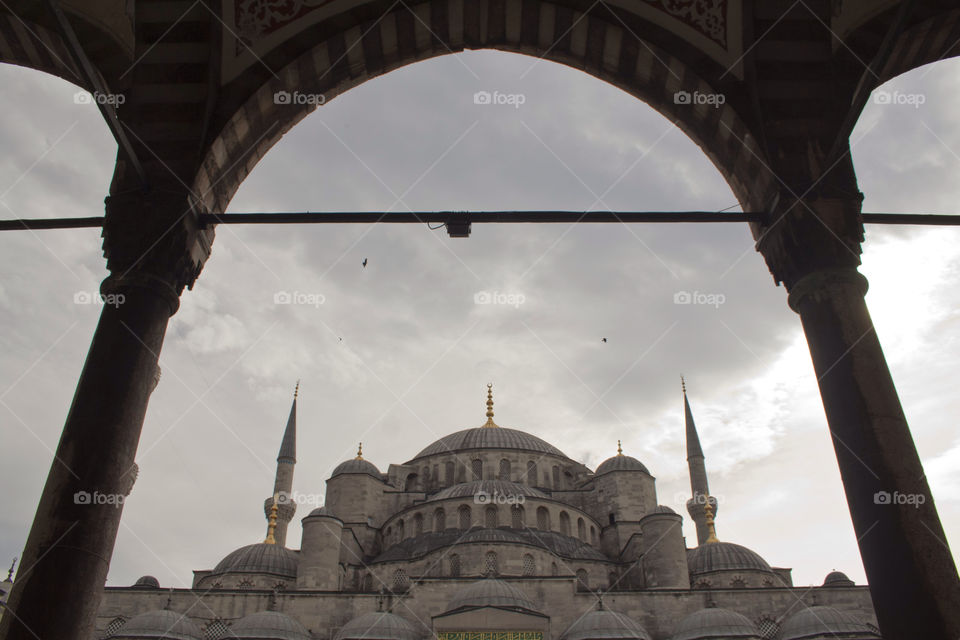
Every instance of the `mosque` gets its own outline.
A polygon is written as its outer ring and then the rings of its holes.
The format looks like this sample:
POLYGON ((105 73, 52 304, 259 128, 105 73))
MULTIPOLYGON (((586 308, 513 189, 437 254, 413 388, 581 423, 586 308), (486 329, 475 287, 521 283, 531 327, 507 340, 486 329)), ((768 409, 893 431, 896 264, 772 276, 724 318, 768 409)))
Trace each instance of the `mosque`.
POLYGON ((621 451, 592 470, 535 435, 494 423, 492 388, 488 384, 486 422, 482 426, 456 431, 426 446, 407 462, 389 465, 385 473, 361 454, 336 466, 326 485, 325 504, 304 516, 299 550, 288 547, 287 530, 297 508, 292 496, 296 449, 296 391, 280 447, 273 494, 263 503, 268 524, 266 539, 229 552, 211 569, 195 571, 191 589, 169 589, 146 575, 130 587, 107 587, 97 617, 97 638, 200 640, 238 638, 268 640, 536 640, 880 639, 868 586, 857 586, 841 572, 830 572, 820 587, 795 588, 790 569, 774 566, 749 548, 716 537, 717 501, 709 492, 705 460, 684 385, 685 432, 691 492, 686 511, 696 526, 697 544, 689 548, 682 534, 682 515, 658 502, 654 477, 643 463, 621 451))

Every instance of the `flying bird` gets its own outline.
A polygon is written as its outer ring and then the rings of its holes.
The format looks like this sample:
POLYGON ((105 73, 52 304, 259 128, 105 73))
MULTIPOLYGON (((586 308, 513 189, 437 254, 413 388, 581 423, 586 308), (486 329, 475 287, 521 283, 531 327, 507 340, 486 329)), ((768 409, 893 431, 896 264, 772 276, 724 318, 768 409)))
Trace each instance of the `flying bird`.
POLYGON ((367 266, 368 262, 367 258, 364 258, 363 263, 362 261, 362 266, 365 268, 367 266))
POLYGON ((605 338, 602 338, 602 342, 605 343, 607 342, 607 338, 603 337, 605 338))

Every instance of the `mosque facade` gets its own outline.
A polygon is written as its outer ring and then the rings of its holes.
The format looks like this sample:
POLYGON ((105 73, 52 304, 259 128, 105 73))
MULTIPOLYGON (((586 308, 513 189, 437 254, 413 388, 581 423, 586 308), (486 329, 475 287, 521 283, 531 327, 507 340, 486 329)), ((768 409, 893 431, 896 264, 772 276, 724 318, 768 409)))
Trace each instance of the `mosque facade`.
POLYGON ((620 451, 593 470, 533 434, 495 424, 492 393, 488 384, 486 424, 444 435, 406 462, 381 470, 361 453, 337 466, 327 481, 325 504, 303 516, 299 549, 292 548, 286 532, 297 510, 292 496, 296 451, 296 392, 282 440, 272 495, 264 501, 267 538, 228 553, 211 569, 197 570, 190 589, 169 589, 147 575, 131 587, 107 587, 98 613, 96 638, 203 640, 242 638, 268 640, 514 640, 813 640, 827 638, 880 639, 868 586, 856 585, 841 572, 830 571, 821 587, 794 587, 790 569, 773 565, 750 548, 716 537, 717 500, 710 493, 704 457, 687 394, 683 388, 687 457, 692 491, 686 512, 696 525, 697 544, 689 546, 682 533, 682 515, 658 502, 655 479, 643 462, 620 451))

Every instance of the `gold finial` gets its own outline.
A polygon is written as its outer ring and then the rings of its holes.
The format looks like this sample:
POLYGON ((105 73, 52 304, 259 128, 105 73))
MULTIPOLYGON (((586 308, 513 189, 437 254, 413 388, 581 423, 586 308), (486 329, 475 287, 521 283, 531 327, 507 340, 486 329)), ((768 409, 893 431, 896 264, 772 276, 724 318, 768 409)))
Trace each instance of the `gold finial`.
POLYGON ((362 453, 362 443, 361 441, 358 445, 358 450, 357 455, 355 459, 359 460, 363 460, 362 453))
POLYGON ((298 396, 298 391, 300 382, 299 378, 296 383, 294 395, 294 399, 296 399, 298 396))
POLYGON ((264 541, 265 544, 276 544, 276 540, 274 535, 277 524, 278 500, 278 494, 274 493, 273 502, 271 506, 269 518, 267 535, 264 541))
POLYGON ((682 391, 685 395, 686 392, 685 383, 684 377, 682 375, 681 378, 682 391))
POLYGON ((486 412, 487 422, 482 426, 487 427, 497 427, 493 420, 494 414, 493 408, 492 387, 492 383, 488 383, 487 388, 487 402, 486 400, 487 410, 486 412))
POLYGON ((617 452, 618 456, 622 456, 623 454, 621 443, 621 442, 618 438, 618 445, 617 452))
POLYGON ((14 557, 12 561, 11 565, 8 571, 7 581, 12 581, 12 578, 13 574, 18 558, 14 557))
POLYGON ((705 496, 705 507, 704 505, 705 520, 708 531, 708 537, 705 543, 718 543, 719 541, 716 535, 714 513, 712 505, 709 496, 705 496))

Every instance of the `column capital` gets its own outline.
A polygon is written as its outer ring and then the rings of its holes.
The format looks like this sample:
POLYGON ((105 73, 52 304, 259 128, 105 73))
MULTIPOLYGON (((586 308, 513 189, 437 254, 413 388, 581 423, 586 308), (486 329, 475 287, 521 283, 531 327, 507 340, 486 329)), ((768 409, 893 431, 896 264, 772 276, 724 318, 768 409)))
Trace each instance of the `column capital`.
POLYGON ((853 267, 849 268, 842 268, 824 269, 810 273, 803 277, 791 287, 788 297, 788 304, 792 310, 799 314, 801 303, 810 296, 819 301, 826 297, 839 293, 839 289, 848 290, 854 288, 861 297, 865 295, 868 289, 868 280, 853 267))
POLYGON ((210 253, 214 233, 212 228, 201 228, 198 218, 200 204, 185 191, 159 190, 144 191, 139 189, 112 194, 105 199, 105 219, 103 231, 103 251, 111 274, 102 284, 102 291, 114 293, 132 287, 149 289, 163 296, 171 306, 171 314, 176 312, 183 289, 192 287, 210 253))
POLYGON ((762 253, 775 280, 784 284, 789 291, 808 274, 829 269, 857 268, 860 264, 861 244, 864 238, 861 212, 862 194, 856 191, 852 194, 834 191, 820 190, 800 199, 784 192, 770 208, 770 218, 766 223, 754 229, 757 250, 762 253))

